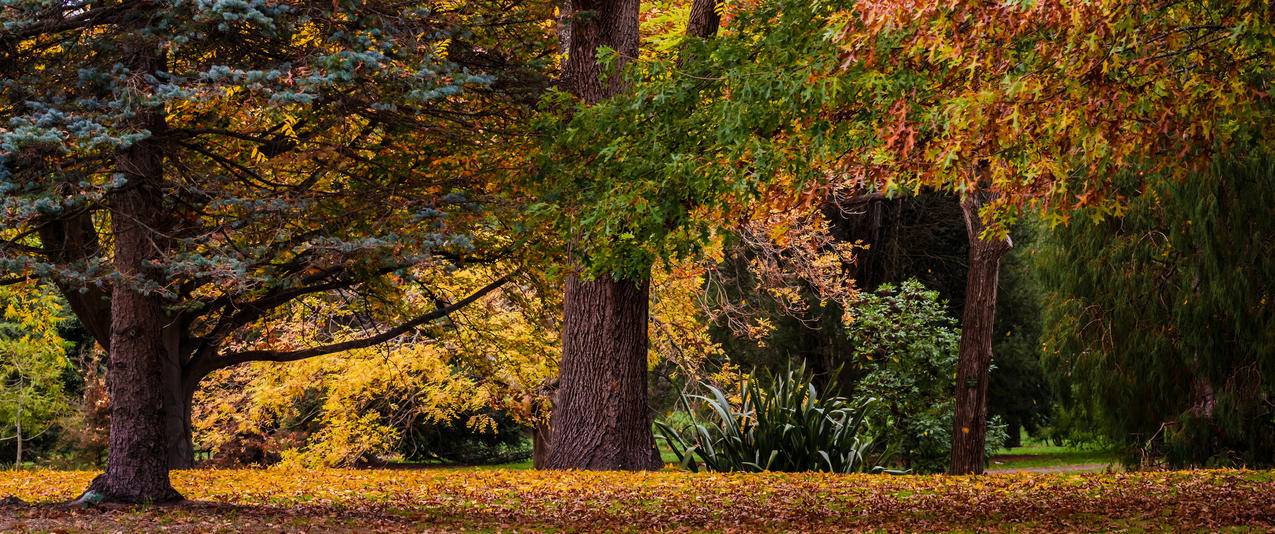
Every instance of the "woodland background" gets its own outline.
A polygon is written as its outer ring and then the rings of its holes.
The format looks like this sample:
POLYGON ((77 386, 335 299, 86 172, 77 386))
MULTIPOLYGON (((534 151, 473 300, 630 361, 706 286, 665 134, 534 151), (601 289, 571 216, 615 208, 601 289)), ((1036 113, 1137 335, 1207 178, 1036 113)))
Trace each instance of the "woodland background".
MULTIPOLYGON (((1275 164, 1271 141, 1275 9, 1265 2, 918 2, 749 0, 348 2, 238 0, 75 3, 17 0, 0 3, 0 462, 15 468, 106 469, 79 500, 134 502, 180 501, 170 469, 277 466, 281 469, 480 466, 551 469, 984 473, 993 455, 1028 444, 1092 453, 1111 469, 1270 468, 1275 461, 1275 164)), ((1270 482, 1224 471, 1201 476, 1201 503, 1219 476, 1245 488, 1270 482)), ((1128 474, 1130 484, 1163 484, 1128 474)))

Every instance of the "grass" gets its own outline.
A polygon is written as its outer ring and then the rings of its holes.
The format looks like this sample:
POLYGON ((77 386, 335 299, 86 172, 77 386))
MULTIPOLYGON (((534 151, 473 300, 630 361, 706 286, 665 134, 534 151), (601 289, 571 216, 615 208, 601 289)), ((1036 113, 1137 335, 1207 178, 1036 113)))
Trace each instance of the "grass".
POLYGON ((292 470, 284 469, 188 470, 173 473, 173 485, 194 502, 176 506, 69 508, 56 505, 79 494, 96 473, 88 471, 7 471, 0 475, 0 497, 11 494, 31 504, 0 505, 0 532, 89 532, 112 531, 234 532, 593 531, 765 532, 782 531, 1097 531, 1120 530, 1167 532, 1185 530, 1268 531, 1275 528, 1275 476, 1266 471, 1218 470, 1182 472, 1055 474, 1015 473, 976 477, 930 476, 846 475, 807 473, 711 474, 670 471, 646 473, 535 471, 503 469, 407 469, 292 470))
MULTIPOLYGON (((1056 469, 1060 471, 1102 471, 1108 466, 1119 466, 1118 458, 1115 453, 1104 449, 1055 446, 1043 443, 1029 443, 1021 447, 1004 449, 989 460, 989 469, 1000 470, 1056 469), (1092 468, 1098 464, 1103 468, 1092 468)), ((524 461, 488 466, 466 467, 462 469, 487 470, 529 470, 533 468, 532 461, 529 459, 524 461)), ((659 447, 664 464, 678 464, 678 458, 662 442, 659 447)))
POLYGON ((1049 469, 1059 470, 1091 469, 1095 466, 1119 466, 1119 460, 1115 453, 1106 449, 1069 447, 1035 443, 1019 447, 1006 449, 990 458, 988 468, 996 470, 1049 469))

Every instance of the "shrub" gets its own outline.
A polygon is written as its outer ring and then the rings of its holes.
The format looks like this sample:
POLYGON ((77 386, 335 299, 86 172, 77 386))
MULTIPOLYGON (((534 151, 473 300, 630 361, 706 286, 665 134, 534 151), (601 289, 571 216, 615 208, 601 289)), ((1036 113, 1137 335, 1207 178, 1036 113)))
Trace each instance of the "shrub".
MULTIPOLYGON (((870 426, 884 430, 879 446, 893 451, 901 466, 916 472, 943 472, 948 465, 951 449, 954 407, 955 371, 958 354, 959 330, 936 291, 929 290, 915 280, 909 280, 898 286, 883 284, 875 292, 864 292, 851 309, 846 329, 854 348, 852 369, 859 377, 853 384, 853 399, 876 399, 876 409, 869 416, 870 426)), ((987 448, 989 453, 999 448, 1005 439, 1004 425, 995 419, 988 425, 987 448)))
POLYGON ((1275 219, 1270 208, 1275 202, 1275 154, 1239 143, 1185 180, 1161 180, 1145 189, 1136 183, 1122 189, 1128 200, 1118 218, 1091 208, 1076 213, 1069 224, 1055 226, 1033 253, 1046 290, 1044 304, 1043 363, 1067 413, 1074 414, 1075 428, 1094 433, 1124 450, 1126 463, 1173 467, 1240 465, 1251 467, 1275 466, 1275 283, 1275 219))
MULTIPOLYGON (((697 473, 701 468, 711 471, 809 471, 854 472, 870 470, 871 464, 864 454, 872 448, 872 434, 865 424, 871 400, 853 402, 841 396, 824 397, 804 367, 774 375, 760 371, 739 384, 737 394, 733 400, 717 387, 705 384, 708 395, 689 395, 682 398, 691 422, 679 430, 664 422, 657 422, 657 436, 665 441, 684 467, 697 473), (691 406, 697 400, 710 413, 707 419, 698 418, 691 406)), ((828 391, 836 390, 832 384, 825 386, 828 391)))

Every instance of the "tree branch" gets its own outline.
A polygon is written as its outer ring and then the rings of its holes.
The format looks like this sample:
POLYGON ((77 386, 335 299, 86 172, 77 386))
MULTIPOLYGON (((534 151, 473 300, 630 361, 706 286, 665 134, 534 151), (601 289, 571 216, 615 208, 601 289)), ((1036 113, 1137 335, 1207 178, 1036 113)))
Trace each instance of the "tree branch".
POLYGON ((214 370, 252 361, 288 362, 377 345, 414 331, 425 324, 444 317, 480 299, 509 281, 518 271, 514 271, 499 278, 461 300, 417 317, 394 328, 380 334, 354 340, 291 351, 256 350, 227 354, 206 362, 201 369, 195 369, 195 376, 202 376, 214 370))
POLYGON ((19 284, 36 278, 28 276, 15 276, 17 277, 4 278, 0 278, 0 287, 19 284))

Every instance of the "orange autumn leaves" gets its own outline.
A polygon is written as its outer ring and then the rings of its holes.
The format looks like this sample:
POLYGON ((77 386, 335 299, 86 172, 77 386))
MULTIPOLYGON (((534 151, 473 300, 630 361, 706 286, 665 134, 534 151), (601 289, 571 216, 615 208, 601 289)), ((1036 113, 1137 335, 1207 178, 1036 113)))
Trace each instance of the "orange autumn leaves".
POLYGON ((1000 206, 993 206, 990 214, 1003 215, 1007 206, 1045 205, 1063 219, 1072 208, 1091 206, 1118 216, 1123 201, 1113 183, 1123 175, 1180 177, 1209 159, 1211 153, 1245 143, 1255 127, 1270 119, 1270 92, 1262 89, 1275 53, 1275 14, 1268 2, 1245 0, 1223 10, 1201 2, 1062 2, 1054 0, 993 2, 978 0, 940 2, 857 1, 831 20, 846 75, 865 82, 876 99, 868 103, 883 111, 869 125, 880 140, 876 150, 844 162, 852 173, 865 173, 887 188, 945 187, 961 191, 989 187, 1000 194, 1000 206))
MULTIPOLYGON (((412 470, 195 470, 174 472, 174 485, 197 504, 184 507, 72 512, 20 506, 0 508, 0 530, 126 530, 137 529, 275 531, 285 530, 392 531, 495 529, 592 531, 613 530, 771 531, 940 530, 963 529, 1033 531, 1137 529, 1171 530, 1184 528, 1214 530, 1240 525, 1261 530, 1275 527, 1275 475, 1259 471, 1212 471, 1066 475, 1013 474, 972 477, 802 474, 694 474, 670 471, 646 473, 592 472, 542 472, 460 469, 412 470)), ((89 472, 17 471, 0 478, 0 495, 13 495, 30 502, 54 502, 72 498, 94 474, 89 472)))

